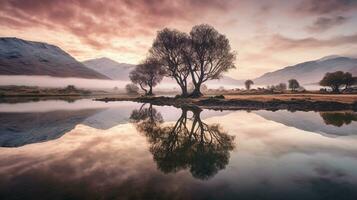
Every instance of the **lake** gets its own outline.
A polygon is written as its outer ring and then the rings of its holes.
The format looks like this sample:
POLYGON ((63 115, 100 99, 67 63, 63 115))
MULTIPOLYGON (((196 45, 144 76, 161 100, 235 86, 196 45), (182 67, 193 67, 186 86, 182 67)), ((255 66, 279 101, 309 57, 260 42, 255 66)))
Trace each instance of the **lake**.
POLYGON ((277 111, 222 111, 203 110, 193 107, 178 108, 128 102, 98 102, 87 99, 73 101, 54 100, 7 104, 0 104, 0 199, 300 199, 357 199, 357 113, 349 111, 329 112, 291 112, 283 110, 277 111))

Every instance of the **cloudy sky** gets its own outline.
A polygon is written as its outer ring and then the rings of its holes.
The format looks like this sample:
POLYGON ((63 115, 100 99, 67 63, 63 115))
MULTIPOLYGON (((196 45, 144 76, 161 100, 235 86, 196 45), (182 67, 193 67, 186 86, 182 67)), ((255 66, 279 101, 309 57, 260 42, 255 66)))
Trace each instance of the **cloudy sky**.
POLYGON ((135 64, 144 58, 158 30, 167 27, 189 32, 193 25, 204 23, 212 25, 220 32, 224 34, 229 38, 232 47, 238 54, 236 63, 238 68, 229 73, 229 76, 240 79, 253 78, 270 71, 301 62, 336 54, 341 55, 357 56, 357 0, 212 0, 84 0, 0 0, 0 37, 17 37, 29 40, 46 42, 59 46, 80 61, 93 58, 108 57, 120 62, 135 64))

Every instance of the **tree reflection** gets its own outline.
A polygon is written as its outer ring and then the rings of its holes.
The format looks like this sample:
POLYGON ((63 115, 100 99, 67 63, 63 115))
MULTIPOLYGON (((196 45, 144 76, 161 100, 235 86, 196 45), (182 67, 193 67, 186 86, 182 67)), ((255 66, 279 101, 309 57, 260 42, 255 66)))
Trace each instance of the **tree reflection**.
POLYGON ((140 108, 140 109, 133 110, 131 114, 130 119, 132 123, 136 124, 136 127, 139 132, 143 132, 147 135, 156 133, 156 131, 163 122, 163 119, 161 113, 159 113, 150 103, 148 108, 144 108, 146 104, 143 104, 140 108))
POLYGON ((150 144, 150 150, 157 165, 160 170, 165 173, 176 172, 185 169, 189 169, 191 173, 195 178, 204 179, 208 179, 216 174, 220 170, 224 169, 229 161, 229 152, 233 150, 234 146, 233 142, 234 138, 223 131, 219 124, 208 125, 201 120, 200 115, 202 110, 196 107, 187 107, 181 108, 182 111, 180 116, 174 124, 168 125, 163 124, 162 116, 150 105, 148 109, 142 108, 138 110, 134 110, 131 116, 132 121, 136 124, 136 128, 147 137, 150 144))
POLYGON ((347 125, 351 123, 353 121, 357 121, 357 114, 353 112, 320 112, 320 115, 323 119, 325 123, 325 124, 340 127, 344 125, 344 124, 347 125))

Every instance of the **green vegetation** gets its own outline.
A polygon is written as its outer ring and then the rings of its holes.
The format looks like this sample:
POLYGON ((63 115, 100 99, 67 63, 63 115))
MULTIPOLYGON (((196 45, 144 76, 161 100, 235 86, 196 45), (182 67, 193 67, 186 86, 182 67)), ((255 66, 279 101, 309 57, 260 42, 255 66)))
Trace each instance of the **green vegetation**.
POLYGON ((163 77, 165 74, 165 72, 159 61, 154 58, 147 58, 145 61, 135 67, 135 69, 131 72, 129 76, 131 80, 134 84, 138 84, 140 87, 145 93, 145 95, 149 96, 153 95, 152 89, 159 83, 162 81, 163 77))
POLYGON ((320 115, 323 119, 326 124, 335 126, 340 127, 344 125, 347 125, 354 121, 357 121, 357 116, 355 113, 351 112, 321 112, 320 115))
POLYGON ((348 72, 336 71, 337 72, 330 73, 326 73, 322 80, 318 83, 322 86, 326 86, 331 88, 334 93, 340 93, 340 88, 344 86, 345 86, 345 89, 347 89, 351 86, 357 84, 357 77, 352 77, 352 74, 348 72))
POLYGON ((295 79, 290 79, 288 82, 289 86, 288 84, 289 89, 291 89, 291 91, 296 91, 296 88, 297 90, 300 86, 299 82, 295 79))
POLYGON ((31 86, 16 86, 10 85, 12 86, 1 86, 0 89, 0 96, 4 97, 19 96, 29 96, 27 97, 34 96, 84 96, 91 95, 92 91, 81 89, 79 89, 72 85, 68 85, 67 87, 63 88, 43 88, 31 86))
POLYGON ((247 90, 250 90, 252 84, 253 86, 254 82, 251 80, 246 80, 245 82, 245 86, 247 90))
POLYGON ((127 94, 131 95, 135 95, 139 94, 139 87, 134 84, 127 84, 125 87, 127 94))

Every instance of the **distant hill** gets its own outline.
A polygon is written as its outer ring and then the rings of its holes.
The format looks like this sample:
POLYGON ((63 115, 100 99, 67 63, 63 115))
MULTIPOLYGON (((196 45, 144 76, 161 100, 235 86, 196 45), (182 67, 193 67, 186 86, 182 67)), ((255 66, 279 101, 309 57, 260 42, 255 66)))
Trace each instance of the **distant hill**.
POLYGON ((83 64, 58 47, 56 46, 40 42, 36 42, 28 41, 16 38, 8 38, 0 38, 0 75, 46 75, 58 77, 74 77, 94 79, 109 79, 108 77, 84 66, 83 64))
POLYGON ((94 59, 93 59, 82 62, 85 66, 100 73, 109 77, 112 79, 116 80, 129 81, 129 74, 131 70, 135 67, 135 65, 123 63, 119 63, 115 61, 105 57, 102 58, 94 59))
POLYGON ((282 69, 272 72, 267 73, 256 79, 254 81, 255 84, 277 84, 281 82, 287 82, 288 80, 293 78, 298 80, 301 84, 310 84, 317 83, 321 80, 325 73, 330 72, 341 71, 350 72, 354 75, 357 75, 357 59, 353 58, 337 56, 328 56, 314 61, 310 61, 291 66, 286 67, 282 69))
MULTIPOLYGON (((111 79, 125 81, 130 81, 129 76, 130 71, 132 71, 136 65, 123 63, 119 63, 115 61, 105 57, 101 58, 84 61, 83 60, 83 64, 87 67, 105 75, 111 78, 111 79)), ((216 86, 224 85, 237 86, 241 85, 245 82, 243 81, 234 79, 227 76, 223 76, 220 80, 213 80, 207 81, 208 86, 209 85, 216 86)), ((173 79, 169 78, 164 78, 164 79, 160 85, 166 84, 175 85, 176 83, 173 79)))

